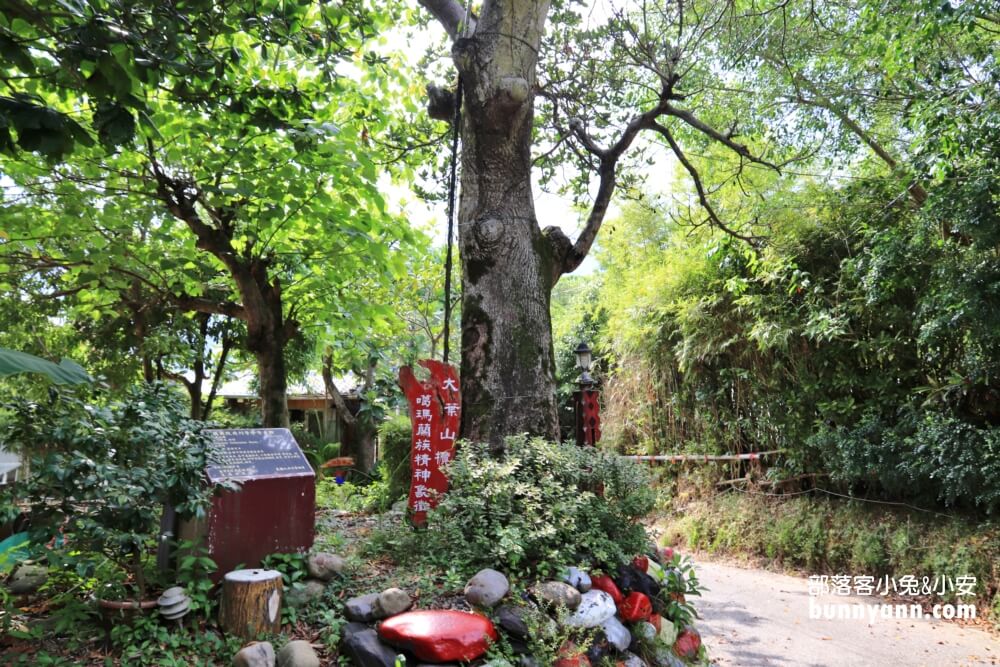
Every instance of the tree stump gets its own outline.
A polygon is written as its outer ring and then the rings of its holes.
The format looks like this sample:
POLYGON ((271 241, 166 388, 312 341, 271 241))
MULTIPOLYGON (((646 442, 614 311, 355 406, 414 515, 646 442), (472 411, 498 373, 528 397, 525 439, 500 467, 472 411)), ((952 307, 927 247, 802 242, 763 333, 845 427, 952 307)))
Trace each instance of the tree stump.
POLYGON ((279 571, 258 569, 245 569, 230 572, 224 576, 220 614, 220 625, 225 632, 246 639, 251 639, 261 634, 278 634, 281 625, 282 575, 279 571))

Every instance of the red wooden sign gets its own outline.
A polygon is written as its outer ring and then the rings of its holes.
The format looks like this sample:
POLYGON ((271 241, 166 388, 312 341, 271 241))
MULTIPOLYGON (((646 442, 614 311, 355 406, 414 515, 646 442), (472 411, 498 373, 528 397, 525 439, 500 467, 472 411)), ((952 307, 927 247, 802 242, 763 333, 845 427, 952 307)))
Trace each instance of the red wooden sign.
POLYGON ((441 495, 447 491, 448 481, 442 469, 454 456, 454 448, 460 424, 460 412, 461 404, 457 372, 455 368, 435 360, 420 360, 418 364, 430 371, 430 378, 425 382, 418 381, 410 367, 401 367, 399 375, 399 382, 408 400, 413 431, 411 449, 411 486, 409 500, 412 521, 416 525, 423 525, 426 521, 426 512, 435 507, 441 495))
POLYGON ((599 402, 600 392, 593 390, 583 390, 580 397, 582 414, 582 436, 583 444, 589 446, 595 446, 599 442, 601 437, 600 422, 600 406, 599 402))

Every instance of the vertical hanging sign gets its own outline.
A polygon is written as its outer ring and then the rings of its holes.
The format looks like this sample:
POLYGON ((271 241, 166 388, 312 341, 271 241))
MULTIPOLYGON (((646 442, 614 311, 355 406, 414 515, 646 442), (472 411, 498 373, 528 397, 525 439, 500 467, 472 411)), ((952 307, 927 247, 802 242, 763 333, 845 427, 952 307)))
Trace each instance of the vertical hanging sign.
POLYGON ((456 439, 459 428, 461 403, 457 373, 454 367, 435 360, 422 360, 417 363, 430 371, 430 378, 425 382, 418 381, 410 367, 401 367, 399 374, 399 382, 408 400, 413 432, 411 446, 411 485, 408 503, 414 525, 423 525, 426 521, 426 512, 436 505, 441 495, 447 491, 448 482, 442 468, 454 457, 456 439))

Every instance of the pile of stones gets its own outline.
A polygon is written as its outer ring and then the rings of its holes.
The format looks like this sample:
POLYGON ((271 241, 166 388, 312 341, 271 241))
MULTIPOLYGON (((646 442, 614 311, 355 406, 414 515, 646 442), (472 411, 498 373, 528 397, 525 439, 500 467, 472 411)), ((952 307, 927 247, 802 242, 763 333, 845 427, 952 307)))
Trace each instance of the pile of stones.
POLYGON ((664 591, 664 584, 670 573, 671 553, 658 552, 637 557, 631 564, 621 567, 614 575, 590 573, 576 567, 567 568, 561 580, 538 581, 520 596, 513 596, 506 575, 493 569, 484 569, 471 578, 464 589, 466 602, 477 612, 457 610, 412 610, 412 598, 397 587, 347 600, 346 612, 349 622, 344 629, 341 653, 358 667, 394 667, 401 656, 407 665, 478 664, 487 667, 515 667, 504 660, 484 661, 490 644, 502 639, 518 657, 518 667, 543 667, 543 661, 532 655, 530 646, 534 637, 573 636, 584 638, 579 645, 569 640, 563 642, 553 667, 587 667, 608 658, 625 667, 681 667, 699 660, 701 641, 697 631, 690 625, 677 630, 673 622, 664 617, 671 599, 683 602, 683 594, 664 591))

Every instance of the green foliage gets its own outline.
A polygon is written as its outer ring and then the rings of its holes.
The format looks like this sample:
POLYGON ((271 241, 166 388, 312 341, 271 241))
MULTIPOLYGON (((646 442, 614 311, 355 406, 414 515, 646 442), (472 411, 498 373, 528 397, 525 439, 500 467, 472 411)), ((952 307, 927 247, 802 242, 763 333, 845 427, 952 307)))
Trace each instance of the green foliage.
POLYGON ((24 373, 32 373, 44 375, 54 384, 67 384, 71 385, 89 383, 94 379, 80 366, 71 360, 63 359, 58 364, 29 354, 0 348, 0 377, 24 373))
POLYGON ((379 438, 381 457, 381 463, 388 486, 388 494, 392 502, 406 497, 409 492, 411 477, 411 470, 410 466, 412 429, 410 419, 405 415, 397 415, 383 422, 379 429, 379 438))
MULTIPOLYGON (((735 493, 729 493, 686 505, 669 520, 664 531, 664 542, 725 554, 763 557, 787 567, 806 569, 811 574, 868 574, 876 576, 954 577, 968 575, 976 577, 975 601, 987 604, 1000 589, 1000 528, 994 523, 978 523, 956 517, 935 516, 922 512, 891 509, 883 505, 833 499, 805 498, 778 499, 735 493)), ((954 601, 954 592, 948 591, 940 599, 954 601)))
POLYGON ((325 477, 318 482, 316 495, 318 507, 326 509, 338 509, 353 512, 383 512, 389 509, 393 503, 400 498, 391 495, 389 482, 383 475, 383 467, 380 463, 372 472, 372 477, 363 484, 346 481, 338 484, 335 477, 325 477))
POLYGON ((484 566, 514 573, 537 573, 551 576, 570 564, 595 565, 613 568, 645 550, 647 543, 646 531, 637 521, 653 507, 653 496, 643 467, 597 450, 522 437, 510 437, 503 455, 494 458, 486 445, 465 443, 447 470, 452 487, 428 518, 427 531, 419 533, 420 549, 415 555, 470 573, 484 566))
POLYGON ((204 483, 204 471, 212 456, 211 442, 200 423, 190 420, 177 396, 163 385, 149 385, 130 390, 122 401, 102 406, 90 404, 70 393, 53 392, 47 402, 25 401, 9 405, 11 416, 0 436, 0 446, 24 453, 33 474, 15 488, 4 489, 3 506, 5 516, 14 516, 27 505, 34 544, 44 544, 60 532, 75 552, 99 552, 131 574, 140 594, 144 592, 144 558, 149 543, 156 535, 163 506, 169 502, 183 517, 203 517, 213 489, 204 483))
POLYGON ((206 619, 213 619, 217 601, 213 593, 214 585, 210 577, 218 568, 217 564, 208 555, 208 550, 196 542, 183 541, 177 545, 175 554, 176 562, 175 585, 183 587, 186 593, 191 599, 190 615, 199 615, 206 619))

